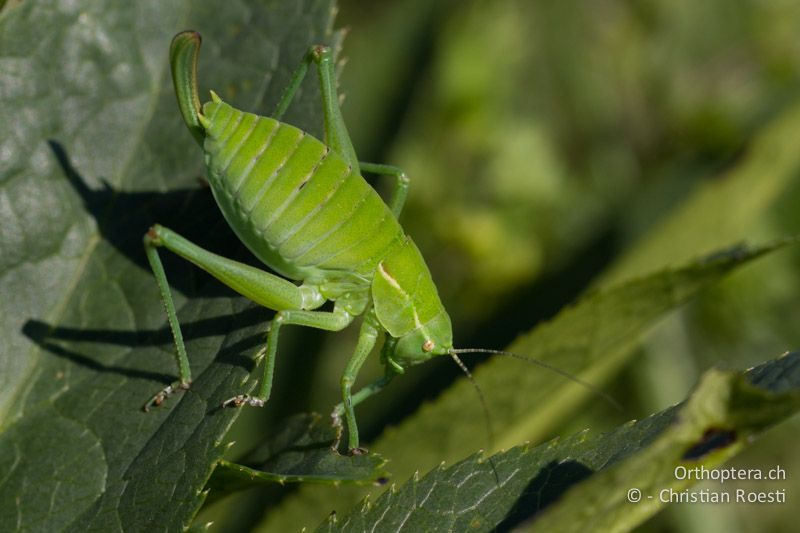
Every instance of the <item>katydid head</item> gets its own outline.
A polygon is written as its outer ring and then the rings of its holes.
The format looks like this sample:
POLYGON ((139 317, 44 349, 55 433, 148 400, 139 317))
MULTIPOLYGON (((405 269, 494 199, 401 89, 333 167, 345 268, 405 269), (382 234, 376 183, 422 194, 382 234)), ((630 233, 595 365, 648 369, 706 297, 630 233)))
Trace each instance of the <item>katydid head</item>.
POLYGON ((425 362, 435 356, 446 355, 452 352, 452 328, 450 319, 446 312, 441 312, 431 320, 398 338, 390 357, 395 362, 404 368, 425 362))

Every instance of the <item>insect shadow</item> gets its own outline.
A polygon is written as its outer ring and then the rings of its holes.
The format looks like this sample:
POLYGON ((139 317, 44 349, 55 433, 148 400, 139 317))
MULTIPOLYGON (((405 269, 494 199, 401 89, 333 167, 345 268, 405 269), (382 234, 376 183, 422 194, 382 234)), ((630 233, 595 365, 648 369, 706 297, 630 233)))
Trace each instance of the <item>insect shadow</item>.
MULTIPOLYGON (((132 369, 125 367, 105 364, 92 357, 64 347, 60 342, 84 342, 128 346, 165 346, 171 344, 172 340, 171 334, 166 327, 153 330, 127 331, 100 329, 89 329, 54 326, 42 321, 31 319, 26 322, 22 329, 23 334, 42 348, 55 355, 99 372, 110 372, 132 377, 147 379, 168 383, 174 380, 174 376, 166 374, 132 369)), ((231 329, 231 322, 235 321, 240 328, 265 322, 264 312, 257 308, 251 308, 236 314, 225 317, 205 319, 187 323, 186 336, 188 340, 228 333, 231 329)), ((255 363, 251 358, 240 355, 263 343, 263 333, 249 336, 224 348, 218 355, 218 359, 229 364, 245 367, 248 372, 252 371, 255 363)))
MULTIPOLYGON (((62 144, 50 139, 48 143, 65 177, 81 199, 86 210, 94 219, 101 237, 132 263, 150 274, 150 268, 143 250, 142 237, 153 223, 158 222, 174 228, 191 239, 200 240, 219 253, 247 262, 248 257, 242 257, 241 248, 231 244, 238 241, 228 225, 223 221, 209 188, 199 185, 204 182, 198 178, 198 187, 178 189, 167 191, 146 191, 128 192, 115 189, 102 178, 103 187, 96 189, 90 188, 84 178, 75 168, 62 144)), ((184 293, 204 297, 229 297, 234 293, 219 283, 205 283, 209 280, 204 276, 200 282, 194 274, 198 270, 188 268, 185 261, 176 260, 166 268, 179 273, 171 286, 184 293)))
MULTIPOLYGON (((202 241, 226 256, 253 263, 237 245, 238 241, 220 215, 210 190, 203 187, 180 189, 167 192, 154 191, 128 192, 117 190, 104 181, 100 189, 92 189, 73 165, 63 145, 55 140, 49 140, 48 144, 65 177, 81 199, 86 210, 94 219, 101 237, 118 252, 149 275, 150 271, 142 244, 142 237, 149 226, 156 221, 166 223, 187 235, 202 241)), ((131 331, 65 327, 30 318, 23 326, 22 333, 42 348, 55 355, 92 369, 166 382, 173 380, 174 376, 103 364, 95 358, 68 348, 63 343, 99 343, 132 347, 170 345, 173 339, 166 324, 160 329, 131 331)), ((233 329, 265 323, 273 313, 265 308, 254 306, 226 316, 202 319, 185 324, 185 338, 191 339, 227 334, 233 329)), ((232 291, 178 258, 166 258, 166 268, 175 273, 173 287, 187 296, 210 298, 235 296, 232 291)), ((263 342, 263 334, 249 336, 225 348, 218 356, 219 360, 252 370, 254 360, 241 354, 263 342)))

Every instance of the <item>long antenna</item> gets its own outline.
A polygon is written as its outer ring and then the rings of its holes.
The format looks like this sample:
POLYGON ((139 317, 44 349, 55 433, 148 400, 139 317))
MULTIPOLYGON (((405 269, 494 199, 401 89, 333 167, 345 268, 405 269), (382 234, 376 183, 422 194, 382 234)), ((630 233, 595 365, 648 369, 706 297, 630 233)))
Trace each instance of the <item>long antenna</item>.
POLYGON ((494 432, 491 423, 491 419, 487 404, 481 389, 468 369, 461 359, 456 354, 456 350, 451 350, 449 354, 471 383, 478 395, 484 416, 488 435, 488 448, 493 450, 494 444, 494 432))
MULTIPOLYGON (((460 365, 465 370, 463 364, 456 356, 456 354, 481 353, 508 356, 525 362, 529 364, 550 370, 573 382, 578 384, 591 391, 598 396, 604 399, 620 411, 624 411, 621 405, 614 398, 597 387, 561 369, 543 361, 511 352, 490 349, 476 348, 468 348, 464 349, 451 349, 449 353, 460 365)), ((484 409, 486 409, 485 403, 481 397, 482 404, 484 402, 484 409)))
POLYGON ((471 383, 476 391, 480 401, 486 425, 488 438, 487 454, 487 458, 493 472, 497 484, 499 484, 499 475, 492 459, 491 452, 494 448, 494 432, 491 423, 491 417, 482 391, 472 375, 464 363, 456 354, 454 350, 450 350, 449 354, 454 361, 460 368, 471 383))

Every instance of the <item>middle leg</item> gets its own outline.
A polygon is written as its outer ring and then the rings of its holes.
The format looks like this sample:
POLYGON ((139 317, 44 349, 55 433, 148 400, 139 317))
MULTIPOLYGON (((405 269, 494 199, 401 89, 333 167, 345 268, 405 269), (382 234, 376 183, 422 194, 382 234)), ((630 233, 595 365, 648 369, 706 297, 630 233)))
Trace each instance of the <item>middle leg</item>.
POLYGON ((270 329, 268 333, 263 374, 257 394, 253 396, 246 394, 237 395, 223 402, 223 407, 248 405, 262 407, 270 397, 273 380, 279 332, 282 325, 297 325, 332 331, 339 331, 346 328, 355 318, 342 308, 336 306, 332 312, 288 310, 278 311, 270 324, 270 329))

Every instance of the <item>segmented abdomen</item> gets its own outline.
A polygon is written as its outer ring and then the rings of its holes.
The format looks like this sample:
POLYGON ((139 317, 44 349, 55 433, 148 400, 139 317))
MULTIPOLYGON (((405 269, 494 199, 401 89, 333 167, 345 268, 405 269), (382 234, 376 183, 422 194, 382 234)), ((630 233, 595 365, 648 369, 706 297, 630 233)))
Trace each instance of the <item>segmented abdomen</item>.
POLYGON ((209 102, 204 105, 203 112, 210 122, 206 132, 205 150, 210 182, 216 199, 230 225, 245 244, 264 262, 287 277, 302 279, 318 271, 343 270, 371 277, 378 263, 403 237, 402 229, 388 208, 372 187, 339 156, 320 141, 293 126, 265 117, 239 111, 222 102, 209 102))

